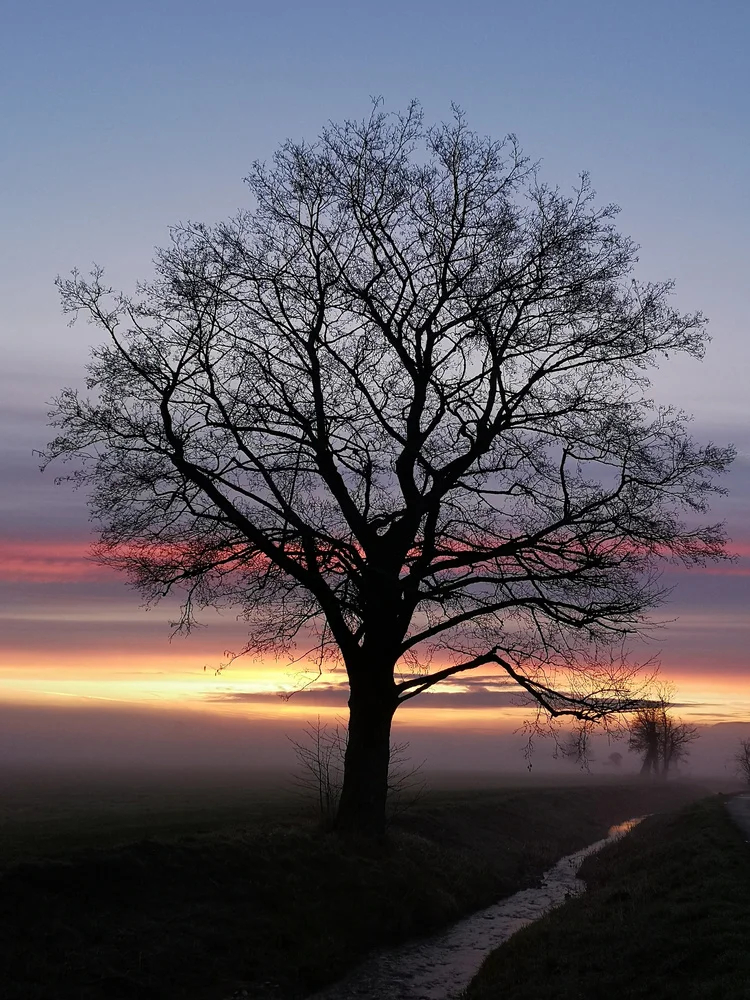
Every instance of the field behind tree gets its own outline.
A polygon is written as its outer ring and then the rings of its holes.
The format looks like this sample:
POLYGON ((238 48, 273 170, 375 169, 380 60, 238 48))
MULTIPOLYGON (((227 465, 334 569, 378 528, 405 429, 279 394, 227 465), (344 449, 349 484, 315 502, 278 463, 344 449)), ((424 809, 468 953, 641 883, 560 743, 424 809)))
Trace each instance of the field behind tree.
POLYGON ((277 774, 60 774, 6 774, 0 784, 0 932, 4 943, 0 968, 5 1000, 144 1000, 168 995, 171 1000, 218 1000, 243 987, 255 998, 298 998, 341 975, 374 948, 392 945, 436 929, 527 884, 560 857, 604 836, 609 826, 631 816, 673 808, 707 793, 705 785, 602 782, 583 775, 552 787, 542 778, 491 780, 485 775, 443 777, 411 810, 393 823, 387 843, 374 845, 321 833, 308 802, 294 794, 288 778, 277 774))

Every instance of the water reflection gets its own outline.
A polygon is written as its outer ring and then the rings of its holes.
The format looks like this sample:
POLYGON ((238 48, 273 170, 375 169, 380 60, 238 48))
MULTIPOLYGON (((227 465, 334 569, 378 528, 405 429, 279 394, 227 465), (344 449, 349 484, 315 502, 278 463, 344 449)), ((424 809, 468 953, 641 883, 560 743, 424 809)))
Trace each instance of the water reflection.
POLYGON ((637 817, 611 827, 607 838, 562 859, 544 874, 538 887, 523 890, 459 922, 439 935, 380 954, 362 965, 341 982, 314 995, 308 1000, 453 1000, 466 988, 486 956, 523 926, 537 919, 572 896, 580 895, 585 889, 585 883, 576 876, 585 857, 599 850, 610 840, 622 837, 645 817, 637 817))
POLYGON ((611 827, 608 832, 608 839, 617 839, 629 832, 645 818, 645 816, 641 816, 624 821, 611 827))

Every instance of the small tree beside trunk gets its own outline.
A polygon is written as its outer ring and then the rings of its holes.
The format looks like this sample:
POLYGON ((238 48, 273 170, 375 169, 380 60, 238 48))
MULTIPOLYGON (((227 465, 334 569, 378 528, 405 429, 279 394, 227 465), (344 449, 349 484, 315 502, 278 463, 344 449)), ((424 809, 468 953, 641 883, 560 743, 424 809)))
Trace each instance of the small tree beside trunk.
MULTIPOLYGON (((335 826, 343 786, 348 738, 348 729, 337 722, 332 724, 324 722, 318 717, 316 721, 306 724, 300 739, 290 738, 297 762, 296 785, 306 793, 312 793, 316 802, 318 815, 324 828, 329 829, 335 826)), ((420 799, 425 783, 419 779, 422 764, 413 765, 409 760, 409 741, 390 744, 388 766, 388 811, 391 816, 400 814, 420 799)))

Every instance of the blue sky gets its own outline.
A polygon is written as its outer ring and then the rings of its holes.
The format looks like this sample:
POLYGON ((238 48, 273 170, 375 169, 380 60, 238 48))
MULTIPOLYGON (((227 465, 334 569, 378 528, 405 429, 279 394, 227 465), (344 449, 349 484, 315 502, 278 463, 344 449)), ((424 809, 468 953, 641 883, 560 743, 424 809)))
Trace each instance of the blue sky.
POLYGON ((6 1, 0 33, 0 83, 4 139, 0 160, 3 244, 0 272, 0 319, 14 356, 44 351, 73 374, 88 344, 85 333, 68 334, 60 321, 52 280, 56 273, 97 260, 124 286, 146 272, 153 246, 163 242, 168 224, 185 218, 217 219, 246 201, 241 180, 253 158, 267 158, 284 137, 314 136, 325 119, 365 114, 370 94, 382 94, 391 108, 419 97, 431 118, 445 117, 453 100, 464 107, 475 129, 497 135, 513 131, 549 181, 570 187, 581 169, 589 170, 601 199, 622 205, 621 226, 641 244, 643 274, 677 279, 680 305, 704 309, 719 343, 701 372, 690 368, 670 381, 680 389, 688 378, 688 397, 705 421, 727 423, 741 402, 741 386, 726 365, 726 351, 750 361, 743 325, 748 303, 745 250, 750 218, 746 185, 749 167, 750 71, 746 51, 750 30, 750 5, 739 2, 503 2, 301 3, 271 4, 228 2, 43 3, 6 1))

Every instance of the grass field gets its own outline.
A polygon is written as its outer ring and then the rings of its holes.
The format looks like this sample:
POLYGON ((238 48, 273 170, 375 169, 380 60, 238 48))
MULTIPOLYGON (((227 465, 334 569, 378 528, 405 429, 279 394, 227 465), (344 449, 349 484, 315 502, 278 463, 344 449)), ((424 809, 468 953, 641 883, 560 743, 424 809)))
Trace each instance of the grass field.
POLYGON ((342 974, 374 947, 394 944, 437 928, 532 881, 557 858, 601 837, 612 823, 640 813, 671 807, 706 792, 678 784, 659 789, 582 780, 569 786, 433 791, 393 828, 387 843, 378 846, 349 842, 319 832, 298 800, 267 787, 157 786, 93 790, 84 783, 6 784, 0 791, 0 976, 3 1000, 220 1000, 243 986, 253 998, 297 998, 342 974))
POLYGON ((714 796, 673 815, 648 818, 626 838, 586 860, 581 872, 588 884, 588 892, 515 935, 487 960, 466 994, 467 1000, 589 1000, 608 997, 647 1000, 741 1000, 750 999, 750 851, 742 835, 729 818, 720 797, 714 796))
POLYGON ((179 837, 235 827, 259 820, 303 821, 310 814, 285 774, 251 773, 242 777, 211 772, 187 775, 183 772, 129 773, 116 774, 63 770, 29 774, 22 771, 0 773, 0 869, 18 861, 51 857, 82 849, 120 846, 141 839, 171 840, 179 837))

